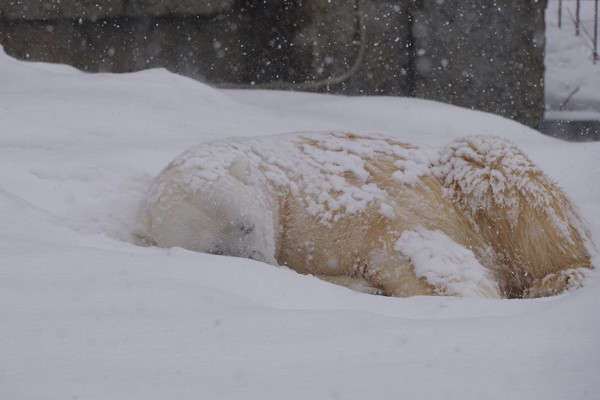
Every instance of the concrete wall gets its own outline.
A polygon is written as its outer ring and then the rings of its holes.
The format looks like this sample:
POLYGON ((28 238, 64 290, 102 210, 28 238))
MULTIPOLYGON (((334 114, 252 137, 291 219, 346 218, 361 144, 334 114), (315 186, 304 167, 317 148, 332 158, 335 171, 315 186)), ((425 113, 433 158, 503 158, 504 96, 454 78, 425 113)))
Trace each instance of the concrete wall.
POLYGON ((7 53, 22 59, 66 63, 87 71, 127 72, 153 67, 164 67, 212 84, 229 84, 302 89, 356 95, 374 94, 422 97, 501 114, 533 126, 543 117, 543 95, 544 11, 547 0, 472 0, 468 2, 415 0, 110 0, 0 0, 0 42, 7 53))
POLYGON ((442 2, 426 1, 415 12, 414 36, 417 44, 415 96, 433 99, 495 113, 533 125, 543 117, 543 87, 545 32, 544 12, 546 3, 539 1, 504 1, 471 0, 442 2))
POLYGON ((214 13, 224 11, 231 7, 234 0, 101 0, 0 0, 0 7, 2 17, 9 20, 34 20, 65 19, 72 18, 76 19, 93 20, 118 17, 124 17, 170 15, 178 15, 182 16, 214 13))

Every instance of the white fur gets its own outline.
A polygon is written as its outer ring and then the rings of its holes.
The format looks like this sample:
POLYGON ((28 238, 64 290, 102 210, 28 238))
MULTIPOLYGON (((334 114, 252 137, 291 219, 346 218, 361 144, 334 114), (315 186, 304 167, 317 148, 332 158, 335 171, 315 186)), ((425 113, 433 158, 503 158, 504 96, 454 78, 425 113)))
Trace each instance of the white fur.
POLYGON ((301 273, 314 274, 324 279, 362 290, 396 296, 427 295, 447 295, 497 297, 547 296, 575 286, 585 274, 572 272, 577 269, 589 269, 594 255, 589 234, 573 206, 559 188, 516 147, 502 139, 481 136, 456 140, 442 150, 419 148, 384 137, 329 133, 230 139, 207 143, 189 150, 174 160, 157 177, 140 207, 136 234, 142 243, 167 247, 178 246, 197 251, 257 259, 276 265, 285 265, 301 273))

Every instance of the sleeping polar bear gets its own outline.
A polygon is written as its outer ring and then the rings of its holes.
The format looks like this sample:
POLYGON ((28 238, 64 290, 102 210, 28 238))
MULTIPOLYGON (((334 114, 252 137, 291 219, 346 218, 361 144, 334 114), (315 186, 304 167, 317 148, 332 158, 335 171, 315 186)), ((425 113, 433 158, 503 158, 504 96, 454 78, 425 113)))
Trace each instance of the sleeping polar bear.
POLYGON ((195 251, 249 258, 288 267, 302 274, 313 274, 323 279, 359 290, 393 296, 436 295, 478 296, 494 298, 515 298, 548 296, 579 286, 591 268, 595 251, 588 231, 566 196, 514 145, 500 138, 481 136, 458 139, 442 149, 419 148, 387 137, 332 133, 313 133, 230 139, 206 143, 191 149, 176 158, 158 175, 140 206, 135 234, 141 244, 184 248, 195 251))

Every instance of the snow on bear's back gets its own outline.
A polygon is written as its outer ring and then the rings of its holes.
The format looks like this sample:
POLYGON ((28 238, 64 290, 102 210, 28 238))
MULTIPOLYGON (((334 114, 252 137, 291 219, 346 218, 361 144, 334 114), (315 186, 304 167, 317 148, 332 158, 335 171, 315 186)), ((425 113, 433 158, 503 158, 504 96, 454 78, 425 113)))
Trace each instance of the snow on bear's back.
POLYGON ((394 179, 400 183, 415 184, 422 175, 430 174, 430 166, 438 155, 434 149, 418 148, 381 136, 361 136, 343 133, 298 133, 258 137, 229 138, 210 142, 191 148, 176 158, 162 172, 177 170, 177 175, 169 176, 168 180, 176 179, 191 192, 199 190, 209 182, 228 179, 232 176, 245 183, 266 185, 288 191, 295 196, 304 195, 307 206, 313 214, 342 210, 350 213, 363 210, 366 205, 374 201, 384 201, 387 195, 375 182, 369 182, 370 172, 366 163, 376 158, 387 156, 396 160, 394 179))
POLYGON ((326 221, 341 215, 364 211, 370 204, 379 203, 381 212, 391 211, 388 198, 389 194, 381 183, 372 179, 373 163, 386 158, 394 161, 392 178, 398 183, 413 184, 418 182, 420 177, 431 173, 430 167, 438 153, 434 150, 414 147, 387 137, 373 135, 365 136, 343 133, 302 133, 291 135, 281 135, 270 137, 266 146, 263 138, 248 139, 251 153, 255 156, 255 161, 273 186, 289 190, 292 195, 301 197, 309 213, 326 221))

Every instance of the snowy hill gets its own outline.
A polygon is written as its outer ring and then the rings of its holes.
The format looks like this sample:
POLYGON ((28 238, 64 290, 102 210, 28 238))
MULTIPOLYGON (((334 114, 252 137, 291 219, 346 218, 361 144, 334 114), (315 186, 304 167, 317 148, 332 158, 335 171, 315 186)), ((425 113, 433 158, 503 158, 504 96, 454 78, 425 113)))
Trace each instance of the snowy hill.
POLYGON ((600 179, 600 143, 565 143, 499 117, 422 100, 394 98, 351 98, 299 93, 217 90, 158 69, 127 75, 83 74, 68 67, 17 62, 0 52, 0 358, 0 399, 326 399, 595 399, 600 391, 600 315, 600 280, 596 271, 583 289, 555 297, 536 300, 498 300, 420 297, 401 299, 366 295, 255 261, 196 253, 178 249, 141 248, 131 244, 131 225, 137 205, 154 176, 178 153, 205 140, 219 137, 261 135, 293 131, 332 130, 387 134, 415 144, 442 145, 457 137, 473 134, 500 135, 517 143, 573 197, 591 228, 596 243, 600 243, 600 179))

